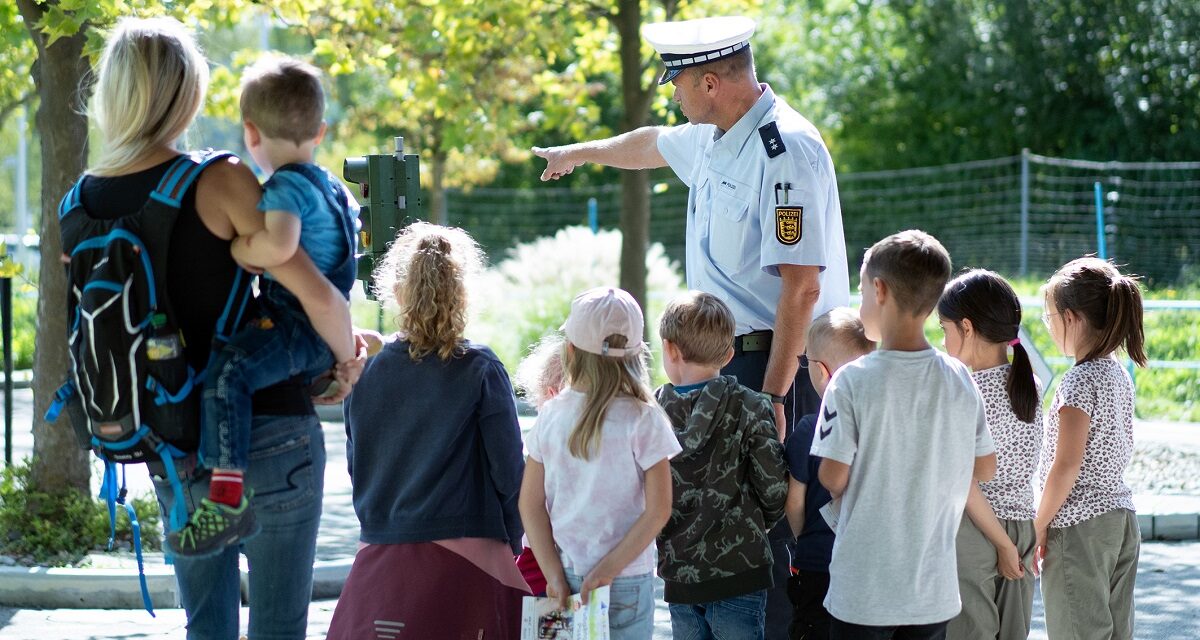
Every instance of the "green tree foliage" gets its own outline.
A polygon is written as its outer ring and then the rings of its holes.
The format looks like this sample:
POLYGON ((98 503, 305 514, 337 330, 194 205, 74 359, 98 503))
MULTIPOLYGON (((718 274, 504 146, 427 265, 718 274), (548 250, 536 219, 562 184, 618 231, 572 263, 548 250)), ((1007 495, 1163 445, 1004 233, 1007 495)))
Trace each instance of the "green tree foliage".
POLYGON ((1200 51, 1200 3, 1163 0, 897 0, 812 0, 791 3, 773 2, 764 11, 782 15, 780 20, 763 21, 768 78, 810 112, 834 143, 834 156, 841 171, 920 166, 1015 154, 1026 147, 1037 153, 1094 159, 1189 160, 1200 156, 1200 76, 1194 64, 1200 51))

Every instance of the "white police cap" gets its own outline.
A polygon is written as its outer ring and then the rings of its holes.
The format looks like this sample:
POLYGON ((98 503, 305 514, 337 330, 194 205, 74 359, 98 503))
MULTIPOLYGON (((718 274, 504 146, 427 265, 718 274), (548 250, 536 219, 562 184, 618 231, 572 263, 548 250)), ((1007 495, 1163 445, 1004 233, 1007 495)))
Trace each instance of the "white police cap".
POLYGON ((729 16, 698 19, 694 20, 645 24, 641 30, 642 35, 660 55, 666 68, 658 84, 666 84, 676 77, 683 69, 711 62, 734 55, 749 46, 749 40, 755 30, 756 24, 754 20, 743 16, 729 16))

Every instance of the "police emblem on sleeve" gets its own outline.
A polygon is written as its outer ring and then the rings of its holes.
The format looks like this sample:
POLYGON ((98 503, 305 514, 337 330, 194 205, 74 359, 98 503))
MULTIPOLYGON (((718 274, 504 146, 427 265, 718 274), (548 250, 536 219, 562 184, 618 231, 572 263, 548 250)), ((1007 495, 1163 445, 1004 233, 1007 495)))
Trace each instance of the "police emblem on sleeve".
POLYGON ((802 237, 803 206, 776 206, 775 211, 775 219, 776 237, 779 242, 785 245, 794 245, 799 242, 802 237))

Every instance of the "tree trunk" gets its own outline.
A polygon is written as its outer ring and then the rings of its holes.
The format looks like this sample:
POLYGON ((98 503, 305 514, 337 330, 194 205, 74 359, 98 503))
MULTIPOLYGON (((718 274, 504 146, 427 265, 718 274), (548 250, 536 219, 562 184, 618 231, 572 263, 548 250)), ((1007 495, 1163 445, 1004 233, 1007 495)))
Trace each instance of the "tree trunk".
POLYGON ((57 213, 58 203, 84 169, 87 155, 88 127, 80 88, 90 69, 88 61, 83 55, 87 26, 74 36, 61 38, 47 47, 45 36, 34 26, 44 10, 32 0, 18 0, 19 11, 37 46, 38 56, 32 72, 39 98, 36 120, 41 142, 42 160, 39 291, 33 379, 34 403, 33 429, 34 441, 32 483, 42 491, 55 492, 73 488, 87 492, 89 484, 88 453, 78 447, 65 413, 53 425, 42 419, 55 391, 66 378, 68 365, 66 342, 66 277, 60 259, 62 253, 57 213))
MULTIPOLYGON (((621 174, 622 202, 620 225, 623 237, 620 264, 620 286, 632 295, 645 310, 647 301, 646 282, 646 258, 649 242, 650 191, 648 174, 645 170, 627 171, 621 174)), ((620 0, 618 11, 612 18, 619 35, 623 102, 622 131, 629 131, 648 124, 653 87, 644 87, 642 78, 644 70, 641 52, 640 28, 642 19, 640 0, 620 0)))

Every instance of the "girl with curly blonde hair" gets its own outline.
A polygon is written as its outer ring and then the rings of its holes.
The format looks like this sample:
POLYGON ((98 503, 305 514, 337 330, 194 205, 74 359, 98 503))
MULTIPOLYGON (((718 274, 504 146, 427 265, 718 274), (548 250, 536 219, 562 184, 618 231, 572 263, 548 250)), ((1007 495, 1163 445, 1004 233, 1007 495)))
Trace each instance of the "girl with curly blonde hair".
POLYGON ((396 303, 398 332, 386 339, 381 352, 369 362, 346 405, 347 453, 353 488, 353 504, 361 525, 360 548, 332 619, 328 637, 332 640, 373 637, 379 620, 404 621, 404 631, 414 637, 519 638, 521 597, 529 592, 512 559, 520 550, 522 532, 517 503, 524 463, 513 392, 504 366, 489 348, 465 338, 469 279, 481 269, 482 255, 475 241, 462 230, 418 222, 401 232, 375 272, 375 292, 381 301, 396 303), (446 603, 453 602, 454 615, 446 615, 446 603))

